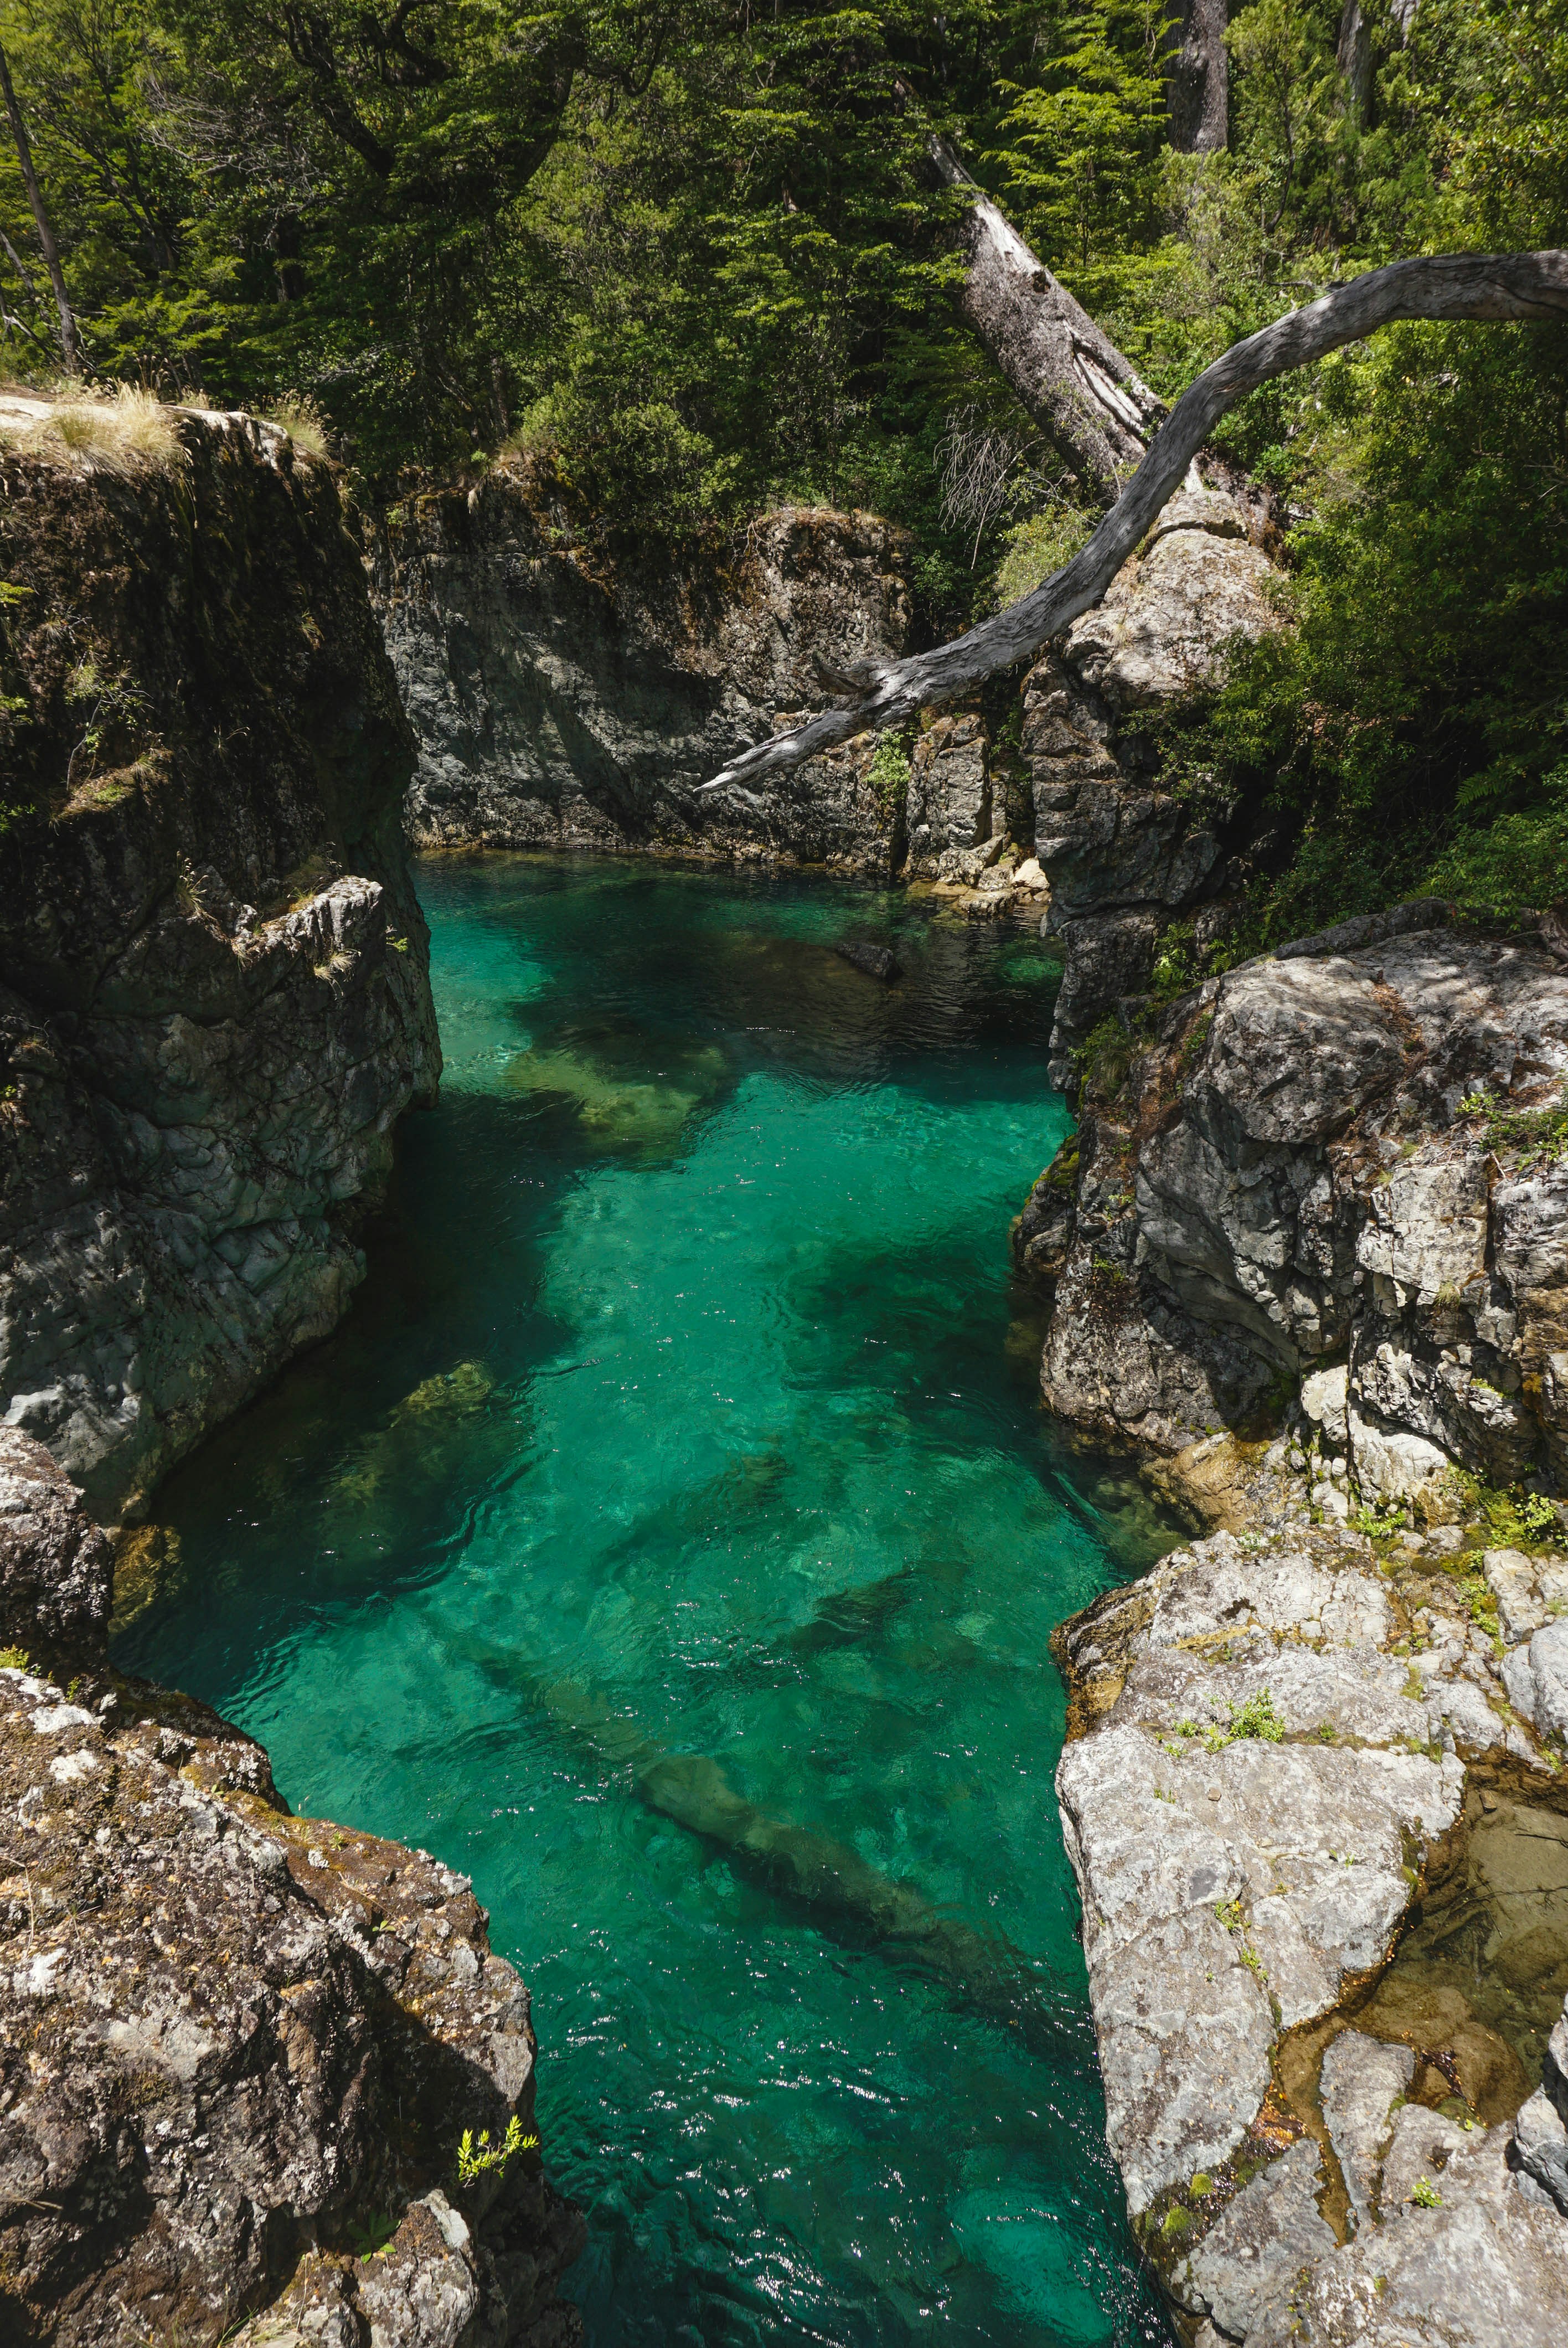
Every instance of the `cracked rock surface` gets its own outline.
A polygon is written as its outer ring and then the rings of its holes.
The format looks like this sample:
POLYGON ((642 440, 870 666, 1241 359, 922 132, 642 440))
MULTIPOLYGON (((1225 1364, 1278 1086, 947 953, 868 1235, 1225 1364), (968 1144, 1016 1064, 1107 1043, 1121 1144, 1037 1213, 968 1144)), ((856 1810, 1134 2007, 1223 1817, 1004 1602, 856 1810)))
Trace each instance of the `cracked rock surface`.
MULTIPOLYGON (((555 2286, 583 2241, 580 2218, 548 2187, 535 2143, 464 2188, 457 2179, 457 2142, 466 2129, 500 2145, 512 2120, 532 2138, 535 2048, 527 1989, 492 1950, 469 1884, 426 1854, 287 1812, 261 1747, 196 1703, 118 1676, 101 1660, 106 1585, 84 1604, 51 1663, 0 1665, 0 2336, 63 2348, 119 2348, 129 2340, 227 2340, 272 2348, 568 2348, 581 2328, 555 2286)), ((0 1471, 36 1495, 30 1518, 44 1540, 72 1501, 65 1479, 36 1446, 0 1434, 0 1471)))
POLYGON ((399 813, 414 751, 331 468, 297 453, 285 432, 245 417, 182 413, 179 457, 120 472, 79 457, 1 452, 0 545, 7 578, 27 591, 10 614, 4 660, 7 821, 0 829, 0 1414, 51 1447, 105 1520, 138 1513, 159 1474, 295 1352, 333 1327, 363 1272, 355 1220, 386 1177, 394 1123, 411 1102, 432 1097, 441 1065, 427 980, 427 938, 410 878, 399 813))
POLYGON ((1050 1044, 1051 1081, 1064 1087, 1072 1076, 1074 1050, 1122 996, 1140 994, 1148 986, 1157 932, 1177 915, 1227 888, 1227 846, 1214 828, 1193 822, 1186 806, 1157 786, 1158 747, 1149 717, 1212 681, 1222 645, 1236 636, 1258 638, 1280 623, 1269 593, 1275 570, 1240 505, 1224 493, 1188 488, 1171 499, 1145 546, 1118 573, 1102 601, 1044 654, 1025 682, 1022 737, 1036 855, 1052 893, 1048 929, 1062 944, 1065 966, 1050 1044))
POLYGON ((1568 1571, 1561 1556, 1486 1549, 1484 1529, 1447 1527, 1376 1543, 1307 1501, 1307 1478, 1282 1445, 1233 1457, 1230 1505, 1247 1525, 1177 1549, 1140 1581, 1106 1594, 1058 1633, 1072 1707, 1057 1782, 1064 1834, 1083 1900, 1083 1939, 1107 2106, 1107 2127, 1139 2239, 1202 2343, 1441 2340, 1452 2348, 1548 2348, 1568 2303, 1568 1775, 1553 1735, 1515 1712, 1508 1675, 1568 1571))
MULTIPOLYGON (((1271 1389, 1298 1385, 1322 1491, 1314 1504, 1344 1517, 1356 1498, 1415 1511, 1430 1522, 1455 1514, 1454 1471, 1504 1488, 1534 1472, 1556 1488, 1567 1462, 1568 1163, 1534 1139, 1556 1113, 1568 1070, 1568 974, 1542 950, 1455 932, 1440 907, 1421 902, 1247 963, 1133 1025, 1124 1058, 1087 1089, 1068 1159, 1037 1183, 1015 1236, 1020 1267, 1054 1298, 1041 1370, 1046 1405, 1084 1432, 1170 1457, 1226 1429, 1244 1431, 1266 1414, 1271 1389)), ((1561 1640, 1548 1630, 1532 1669, 1531 1712, 1567 1704, 1561 1640)))

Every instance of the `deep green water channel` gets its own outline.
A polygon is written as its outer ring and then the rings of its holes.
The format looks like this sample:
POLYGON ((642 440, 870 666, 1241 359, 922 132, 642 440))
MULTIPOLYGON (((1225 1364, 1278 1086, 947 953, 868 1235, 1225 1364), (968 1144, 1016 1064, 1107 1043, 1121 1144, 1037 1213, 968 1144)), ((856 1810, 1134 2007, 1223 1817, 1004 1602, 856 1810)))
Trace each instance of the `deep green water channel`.
POLYGON ((291 1802, 427 1847, 467 1873, 535 1993, 542 2129, 553 2175, 590 2213, 590 2249, 572 2280, 596 2348, 626 2343, 1112 2343, 1167 2337, 1133 2260, 1104 2142, 1075 1912, 1050 1788, 1065 1705, 1047 1643, 1056 1622, 1152 1556, 1159 1533, 1124 1489, 1054 1453, 1034 1395, 1038 1339, 1007 1285, 1006 1227, 1068 1122, 1043 1074, 1053 973, 1028 933, 958 922, 892 894, 611 862, 499 859, 423 869, 447 1070, 439 1109, 406 1124, 396 1186, 351 1322, 179 1473, 162 1496, 172 1560, 118 1636, 120 1663, 198 1693, 265 1741, 291 1802), (895 941, 906 977, 884 988, 830 951, 850 930, 895 941))

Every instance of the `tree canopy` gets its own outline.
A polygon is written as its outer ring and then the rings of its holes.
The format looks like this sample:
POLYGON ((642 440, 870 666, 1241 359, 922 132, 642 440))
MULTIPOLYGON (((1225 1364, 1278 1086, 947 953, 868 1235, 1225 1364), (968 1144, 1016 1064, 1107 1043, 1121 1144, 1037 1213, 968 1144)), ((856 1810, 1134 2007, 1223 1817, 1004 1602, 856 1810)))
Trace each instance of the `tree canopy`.
MULTIPOLYGON (((806 0, 611 0, 532 8, 523 0, 0 0, 0 33, 89 370, 264 409, 292 395, 313 403, 370 499, 394 499, 406 476, 458 475, 513 451, 547 470, 581 529, 675 536, 719 530, 780 498, 875 505, 911 529, 923 628, 940 639, 1033 583, 1087 537, 1093 515, 959 314, 958 193, 935 181, 926 139, 937 128, 1155 389, 1173 399, 1218 352, 1325 288, 1398 256, 1568 243, 1568 0, 1362 0, 1359 62, 1346 57, 1342 0, 1242 0, 1229 8, 1229 147, 1178 152, 1166 114, 1166 0, 960 0, 947 9, 829 7, 806 0)), ((1294 628, 1235 663, 1222 692, 1170 734, 1167 778, 1197 799, 1267 798, 1289 849, 1265 891, 1272 926, 1429 880, 1502 901, 1568 881, 1568 337, 1557 327, 1471 328, 1410 324, 1255 391, 1220 427, 1227 451, 1282 499, 1294 628)), ((10 372, 45 381, 62 366, 59 320, 15 143, 0 139, 0 326, 10 372)))

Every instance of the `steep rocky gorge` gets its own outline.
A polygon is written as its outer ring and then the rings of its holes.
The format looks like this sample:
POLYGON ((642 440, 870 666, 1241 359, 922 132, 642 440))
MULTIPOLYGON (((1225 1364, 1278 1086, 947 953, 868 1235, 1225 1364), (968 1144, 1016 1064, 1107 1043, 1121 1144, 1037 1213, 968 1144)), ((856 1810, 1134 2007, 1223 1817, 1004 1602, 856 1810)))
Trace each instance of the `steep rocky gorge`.
POLYGON ((528 2147, 460 2183, 459 2136, 533 2132, 528 1992, 490 1949, 469 1885, 426 1855, 288 1816, 259 1746, 199 1706, 115 1674, 105 1659, 109 1551, 60 1468, 102 1522, 136 1516, 169 1465, 339 1317, 362 1271, 356 1226, 385 1175, 395 1118, 434 1091, 440 1062, 399 810, 426 844, 606 847, 798 860, 938 886, 966 912, 1044 922, 1064 957, 1051 1073, 1080 1088, 1080 1128, 1028 1200, 1014 1236, 1020 1274, 1047 1297, 1044 1402, 1088 1441, 1135 1448, 1167 1494, 1214 1529, 1062 1629, 1073 1723, 1057 1787, 1078 1882, 1111 2137, 1139 2236, 1187 2333, 1206 2343, 1553 2340, 1568 2294, 1568 1599, 1562 1083, 1568 1077, 1568 980, 1547 938, 1478 936, 1428 902, 1305 940, 1177 994, 1154 978, 1163 937, 1218 937, 1246 877, 1245 849, 1158 788, 1158 717, 1209 677, 1225 638, 1277 625, 1270 558, 1247 511, 1216 491, 1184 490, 1111 592, 1024 679, 1016 748, 961 709, 887 747, 865 737, 754 801, 696 797, 707 771, 910 628, 898 535, 873 517, 784 510, 685 576, 591 560, 505 470, 393 517, 372 548, 384 652, 334 476, 253 419, 190 414, 159 465, 4 449, 7 778, 0 820, 0 1764, 10 1778, 0 1859, 0 2277, 32 2339, 88 2343, 239 2325, 245 2347, 553 2345, 577 2326, 555 2288, 582 2236, 528 2147))
POLYGON ((568 2342, 581 2332, 555 2283, 581 2245, 581 2221, 545 2183, 532 2119, 534 2044, 526 1988, 490 1948, 468 1884, 425 1854, 289 1815, 259 1746, 197 1704, 121 1676, 105 1656, 112 1555, 101 1524, 137 1517, 166 1468, 339 1318, 364 1270, 357 1224, 387 1174, 395 1118, 434 1093, 441 1061, 400 812, 414 754, 334 476, 274 427, 244 417, 182 412, 139 447, 113 407, 60 435, 46 401, 0 402, 5 766, 0 792, 0 2328, 8 2341, 71 2343, 227 2337, 260 2348, 568 2342), (458 2151, 466 2130, 482 2157, 465 2178, 458 2151))

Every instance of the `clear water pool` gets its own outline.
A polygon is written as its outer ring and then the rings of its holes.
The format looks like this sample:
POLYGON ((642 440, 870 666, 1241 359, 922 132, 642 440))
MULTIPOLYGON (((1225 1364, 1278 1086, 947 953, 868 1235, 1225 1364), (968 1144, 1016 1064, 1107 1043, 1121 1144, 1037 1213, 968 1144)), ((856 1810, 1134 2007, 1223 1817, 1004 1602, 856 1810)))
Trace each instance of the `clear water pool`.
POLYGON ((1151 1557, 1159 1532, 1123 1488, 1054 1454, 1034 1395, 1038 1339, 1007 1285, 1007 1222, 1068 1125, 1043 1072, 1053 972, 1034 938, 875 891, 619 863, 501 858, 423 868, 447 1070, 439 1109, 407 1124, 396 1186, 355 1314, 165 1488, 166 1566, 123 1595, 118 1660, 199 1694, 264 1740, 293 1806, 425 1845, 466 1872, 534 1993, 544 2137, 553 2175, 589 2212, 590 2249, 572 2280, 595 2343, 1105 2344, 1168 2336, 1134 2260, 1104 2142, 1071 1887, 1050 1792, 1064 1704, 1047 1643, 1057 1621, 1151 1557), (905 975, 887 988, 832 953, 848 932, 892 942, 905 975))

